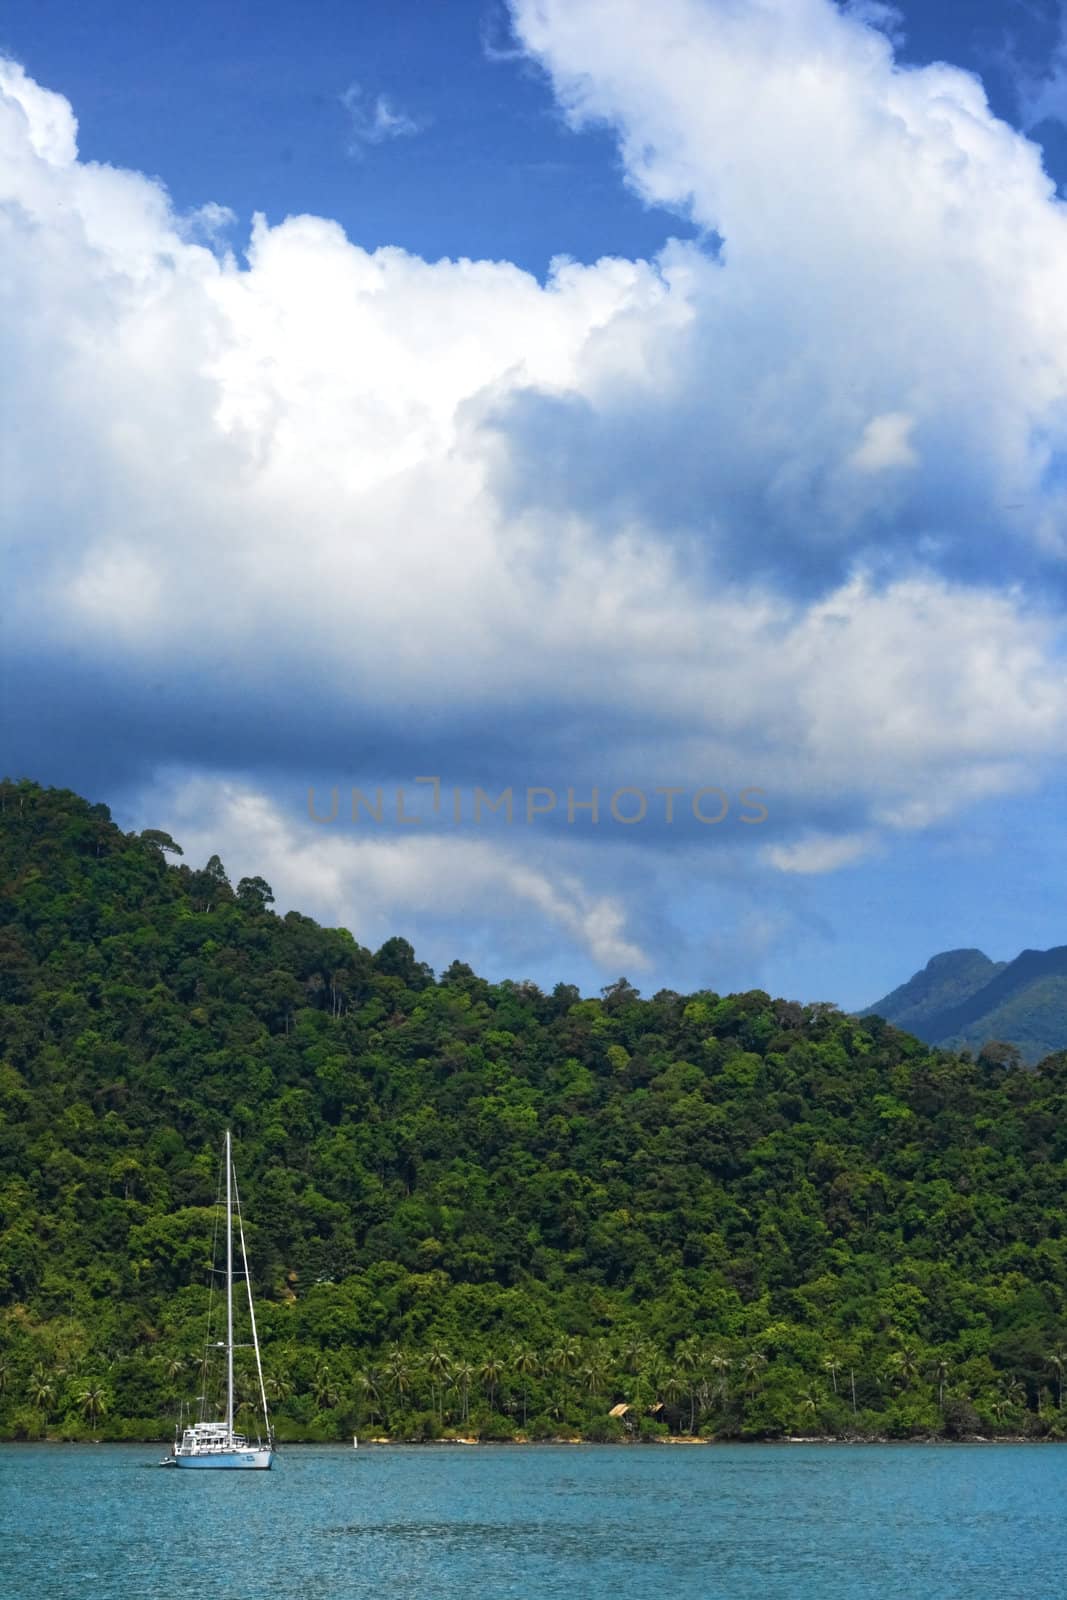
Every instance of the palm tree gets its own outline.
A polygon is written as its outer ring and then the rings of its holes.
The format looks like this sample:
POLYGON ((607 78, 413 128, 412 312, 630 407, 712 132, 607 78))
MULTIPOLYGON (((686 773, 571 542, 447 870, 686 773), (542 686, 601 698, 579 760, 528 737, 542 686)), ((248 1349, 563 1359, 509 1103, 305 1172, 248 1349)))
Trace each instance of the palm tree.
POLYGON ((537 1372, 540 1364, 537 1353, 528 1347, 520 1347, 515 1353, 513 1359, 514 1368, 522 1378, 522 1425, 525 1430, 527 1419, 528 1385, 529 1376, 537 1372))
POLYGON ((937 1359, 931 1368, 930 1375, 932 1379, 938 1386, 938 1406, 943 1409, 944 1403, 944 1392, 951 1370, 946 1360, 942 1357, 937 1359))
POLYGON ((842 1365, 836 1356, 831 1355, 824 1358, 822 1365, 824 1370, 831 1375, 833 1390, 835 1397, 838 1393, 837 1375, 842 1365))
POLYGON ((390 1352, 386 1364, 387 1375, 397 1401, 402 1407, 406 1395, 410 1392, 411 1370, 407 1357, 399 1346, 394 1346, 390 1352))
POLYGON ((567 1380, 580 1364, 582 1352, 579 1344, 574 1338, 567 1338, 553 1349, 546 1364, 547 1369, 558 1376, 562 1381, 560 1386, 556 1389, 555 1402, 553 1409, 556 1416, 562 1415, 562 1391, 566 1389, 567 1380))
POLYGON ((675 1358, 679 1371, 686 1374, 689 1380, 687 1385, 690 1405, 689 1433, 694 1435, 696 1426, 697 1396, 698 1385, 696 1377, 701 1361, 701 1349, 696 1339, 690 1338, 678 1345, 675 1352, 675 1358))
POLYGON ((248 1391, 240 1397, 235 1412, 239 1416, 249 1416, 254 1417, 258 1416, 260 1408, 260 1400, 248 1391))
POLYGON ((264 1382, 265 1391, 273 1400, 284 1401, 292 1393, 292 1384, 288 1379, 276 1372, 270 1372, 265 1375, 264 1382))
POLYGON ((711 1375, 702 1379, 700 1387, 700 1400, 703 1410, 715 1404, 723 1408, 728 1404, 730 1396, 730 1370, 732 1363, 728 1356, 717 1350, 705 1354, 703 1359, 711 1375))
POLYGON ((767 1364, 767 1356, 762 1352, 754 1349, 742 1359, 741 1368, 746 1380, 746 1393, 752 1396, 757 1392, 759 1385, 759 1375, 767 1364))
POLYGON ((732 1366, 732 1361, 729 1355, 722 1352, 717 1351, 711 1353, 706 1360, 710 1369, 715 1373, 718 1380, 725 1385, 727 1381, 727 1376, 732 1366))
POLYGON ((357 1374, 356 1383, 364 1398, 368 1417, 381 1421, 381 1392, 382 1376, 375 1368, 368 1368, 357 1374))
POLYGON ((490 1410, 495 1410, 495 1397, 497 1387, 503 1374, 502 1364, 495 1357, 489 1356, 479 1369, 479 1375, 487 1390, 490 1410))
POLYGON ((583 1386, 587 1394, 592 1397, 598 1396, 602 1392, 606 1377, 605 1367, 601 1356, 597 1353, 593 1353, 580 1370, 579 1375, 583 1382, 583 1386))
POLYGON ((186 1363, 182 1357, 175 1355, 164 1359, 163 1369, 168 1385, 168 1391, 172 1397, 177 1395, 179 1388, 178 1380, 185 1371, 186 1363))
POLYGON ((321 1409, 331 1409, 338 1404, 339 1396, 337 1387, 332 1378, 328 1363, 322 1362, 316 1370, 313 1381, 312 1390, 316 1403, 321 1409))
POLYGON ((452 1368, 451 1374, 452 1382, 459 1387, 461 1399, 461 1422, 466 1423, 469 1416, 469 1394, 471 1382, 475 1376, 475 1370, 468 1362, 464 1361, 452 1368))
POLYGON ((436 1409, 436 1386, 440 1385, 441 1397, 441 1415, 443 1421, 443 1412, 444 1388, 451 1365, 451 1357, 435 1340, 426 1356, 425 1361, 426 1368, 431 1381, 431 1411, 436 1409))
POLYGON ((55 1388, 53 1382, 39 1367, 31 1376, 29 1383, 29 1393, 31 1401, 35 1407, 46 1415, 53 1405, 55 1398, 55 1388))
POLYGON ((622 1357, 624 1369, 630 1376, 638 1376, 646 1355, 647 1346, 640 1336, 635 1333, 629 1336, 623 1348, 622 1357))
POLYGON ((906 1389, 913 1382, 919 1371, 919 1354, 914 1346, 906 1344, 902 1346, 890 1356, 887 1371, 898 1376, 906 1389))
POLYGON ((817 1388, 814 1384, 810 1384, 800 1393, 800 1408, 810 1413, 813 1419, 817 1419, 822 1403, 822 1397, 817 1388))
POLYGON ((549 1364, 553 1371, 565 1374, 575 1371, 581 1360, 582 1352, 579 1344, 574 1338, 568 1338, 554 1349, 549 1359, 549 1364))
POLYGON ((674 1369, 667 1369, 663 1374, 660 1381, 659 1390, 666 1405, 674 1407, 682 1396, 686 1393, 687 1387, 685 1376, 674 1369))
POLYGON ((90 1382, 87 1387, 75 1398, 84 1415, 88 1418, 91 1428, 95 1429, 97 1418, 107 1412, 107 1397, 103 1389, 98 1383, 90 1382))
POLYGON ((1059 1409, 1063 1409, 1063 1383, 1064 1373, 1067 1368, 1067 1348, 1062 1343, 1057 1345, 1048 1358, 1049 1368, 1055 1373, 1057 1386, 1057 1404, 1059 1409))

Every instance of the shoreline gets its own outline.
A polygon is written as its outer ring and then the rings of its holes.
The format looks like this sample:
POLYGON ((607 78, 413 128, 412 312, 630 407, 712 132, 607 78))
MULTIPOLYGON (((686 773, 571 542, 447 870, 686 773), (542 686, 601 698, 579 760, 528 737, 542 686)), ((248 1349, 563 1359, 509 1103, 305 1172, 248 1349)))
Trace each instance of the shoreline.
MULTIPOLYGON (((880 1447, 982 1446, 1067 1445, 1067 1439, 1018 1435, 994 1437, 978 1435, 950 1438, 935 1435, 896 1439, 885 1436, 862 1437, 821 1435, 776 1437, 755 1439, 679 1435, 652 1439, 593 1440, 575 1436, 558 1436, 545 1439, 486 1439, 467 1437, 415 1440, 378 1436, 361 1440, 357 1449, 479 1447, 492 1449, 579 1446, 600 1449, 691 1446, 760 1448, 799 1445, 880 1447)), ((0 1439, 0 1446, 40 1446, 101 1447, 122 1446, 167 1448, 171 1441, 162 1437, 135 1439, 71 1439, 53 1435, 39 1439, 0 1439)), ((352 1454, 354 1447, 343 1440, 297 1439, 277 1442, 275 1446, 281 1453, 291 1449, 312 1447, 345 1450, 352 1454)))

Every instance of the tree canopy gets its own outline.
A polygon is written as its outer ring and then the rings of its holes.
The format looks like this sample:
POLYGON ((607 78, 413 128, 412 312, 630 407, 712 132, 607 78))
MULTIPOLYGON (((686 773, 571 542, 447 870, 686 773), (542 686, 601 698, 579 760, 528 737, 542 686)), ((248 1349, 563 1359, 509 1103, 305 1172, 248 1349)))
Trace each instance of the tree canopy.
MULTIPOLYGON (((929 1047, 883 1022, 754 993, 641 996, 624 977, 593 999, 562 983, 549 995, 530 982, 488 982, 457 960, 438 978, 399 937, 375 953, 295 912, 279 915, 262 877, 231 884, 219 858, 196 870, 164 833, 123 834, 104 807, 23 781, 0 784, 0 1435, 158 1437, 198 1387, 222 1130, 233 1128, 271 1402, 282 1437, 331 1438, 367 1428, 405 1437, 704 1432, 739 1438, 822 1432, 872 1434, 1063 1433, 1067 1258, 1063 1205, 1067 1133, 1067 1056, 1025 1069, 1009 1053, 955 1054, 929 1047)), ((244 1420, 255 1417, 256 1393, 242 1392, 244 1420)))

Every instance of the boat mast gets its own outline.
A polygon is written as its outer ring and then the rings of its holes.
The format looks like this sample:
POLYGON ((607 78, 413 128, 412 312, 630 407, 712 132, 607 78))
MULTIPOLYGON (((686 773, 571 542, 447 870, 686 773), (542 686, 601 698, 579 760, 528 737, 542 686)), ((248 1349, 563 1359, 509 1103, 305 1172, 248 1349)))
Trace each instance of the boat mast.
POLYGON ((259 1342, 254 1310, 251 1281, 249 1272, 240 1199, 236 1176, 234 1171, 234 1195, 239 1239, 248 1300, 249 1313, 264 1425, 269 1446, 272 1439, 271 1428, 267 1405, 259 1342))
POLYGON ((227 1284, 227 1394, 226 1420, 227 1440, 232 1443, 233 1432, 234 1388, 233 1353, 233 1273, 232 1250, 232 1175, 231 1134, 228 1128, 225 1137, 226 1184, 226 1238, 227 1284))

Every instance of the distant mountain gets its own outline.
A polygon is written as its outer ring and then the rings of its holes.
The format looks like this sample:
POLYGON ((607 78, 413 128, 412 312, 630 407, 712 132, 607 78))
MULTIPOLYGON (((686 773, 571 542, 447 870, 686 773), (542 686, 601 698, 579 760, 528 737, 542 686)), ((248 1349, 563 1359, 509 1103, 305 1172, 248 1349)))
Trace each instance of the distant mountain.
POLYGON ((995 1040, 1016 1045, 1025 1063, 1034 1064, 1048 1055, 1067 1048, 1067 945, 1044 951, 1026 950, 1009 963, 995 963, 977 949, 964 949, 940 953, 906 983, 865 1010, 864 1015, 878 1015, 931 1044, 976 1052, 995 1040))

